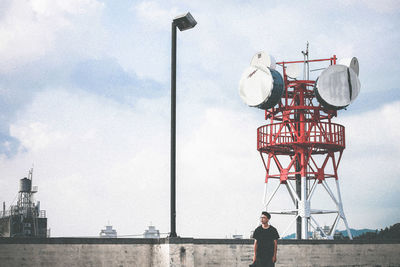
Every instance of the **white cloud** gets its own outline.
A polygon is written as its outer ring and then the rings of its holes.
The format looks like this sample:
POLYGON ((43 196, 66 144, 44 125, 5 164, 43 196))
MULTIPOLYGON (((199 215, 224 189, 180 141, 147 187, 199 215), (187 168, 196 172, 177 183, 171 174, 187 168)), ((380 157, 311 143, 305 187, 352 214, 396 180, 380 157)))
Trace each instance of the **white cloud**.
POLYGON ((82 0, 62 1, 38 0, 32 0, 31 2, 32 10, 41 16, 50 17, 54 19, 64 14, 72 15, 83 14, 88 14, 92 12, 97 9, 101 8, 102 4, 94 0, 82 0))
MULTIPOLYGON (((21 113, 11 128, 11 134, 19 139, 24 147, 13 159, 2 159, 1 164, 4 169, 35 165, 35 181, 40 187, 38 198, 47 212, 53 235, 95 235, 106 221, 116 222, 115 228, 122 234, 140 234, 151 221, 163 232, 169 232, 169 155, 168 122, 164 115, 166 102, 160 99, 161 106, 142 100, 137 107, 122 106, 112 101, 84 93, 74 95, 60 88, 37 94, 31 106, 21 113)), ((186 236, 223 236, 238 231, 247 235, 254 225, 252 213, 257 212, 257 206, 247 207, 254 201, 260 202, 261 195, 248 192, 262 182, 262 167, 254 145, 255 131, 252 127, 252 116, 223 108, 210 108, 193 118, 191 130, 182 135, 182 124, 178 129, 177 179, 178 183, 178 225, 180 234, 186 236), (247 219, 227 229, 224 220, 229 215, 243 213, 247 219), (256 176, 251 169, 255 166, 259 167, 256 176), (212 220, 204 220, 212 214, 212 220), (196 220, 194 229, 192 220, 196 220), (216 223, 212 228, 210 222, 216 223)), ((2 183, 17 184, 17 176, 8 176, 2 183)))
POLYGON ((375 216, 368 224, 376 228, 398 222, 400 217, 393 214, 400 214, 398 205, 392 205, 392 203, 398 203, 399 199, 400 187, 398 184, 399 177, 397 169, 397 160, 400 156, 400 141, 398 138, 400 135, 400 122, 397 115, 400 110, 400 102, 397 101, 386 104, 372 111, 343 117, 338 122, 346 126, 346 145, 339 173, 342 178, 341 181, 345 191, 344 195, 345 207, 347 206, 348 216, 353 221, 355 226, 360 226, 365 225, 365 218, 360 211, 367 210, 366 207, 370 207, 370 212, 378 210, 384 207, 390 210, 393 216, 375 216))
POLYGON ((394 0, 386 0, 380 1, 372 0, 352 1, 344 0, 346 1, 340 0, 341 4, 346 5, 364 5, 370 9, 377 12, 385 14, 386 13, 388 14, 395 13, 399 12, 400 8, 400 4, 398 1, 394 0))
POLYGON ((164 8, 160 6, 159 2, 155 1, 145 1, 135 4, 132 8, 133 10, 141 21, 143 23, 149 27, 152 27, 153 29, 160 30, 164 29, 165 30, 170 29, 170 25, 173 18, 177 16, 178 12, 177 7, 172 7, 164 8))
MULTIPOLYGON (((141 233, 150 220, 159 225, 167 225, 167 190, 161 190, 168 187, 166 159, 168 144, 166 123, 151 114, 151 110, 139 113, 135 112, 135 107, 121 106, 112 101, 83 93, 77 95, 73 95, 64 90, 48 90, 37 95, 32 104, 25 111, 20 113, 18 120, 11 126, 11 135, 19 139, 24 149, 12 159, 2 159, 2 167, 12 165, 18 162, 26 168, 33 162, 35 166, 35 180, 41 187, 38 197, 43 207, 48 210, 49 225, 53 230, 53 235, 96 235, 100 228, 108 220, 118 222, 120 233, 141 233), (156 210, 163 216, 159 217, 152 214, 156 210), (79 217, 79 224, 74 222, 79 217), (148 197, 155 192, 152 198, 148 197)), ((16 184, 19 177, 8 177, 5 181, 8 185, 16 184)))
POLYGON ((360 115, 356 114, 340 119, 349 126, 346 127, 346 133, 349 137, 351 146, 355 146, 363 152, 365 151, 365 148, 372 146, 381 146, 383 149, 385 145, 390 144, 387 148, 391 148, 392 150, 400 153, 400 141, 398 138, 400 135, 400 120, 397 115, 400 111, 400 102, 398 101, 385 104, 378 108, 360 115))
POLYGON ((28 63, 33 62, 47 55, 57 55, 51 60, 56 61, 61 59, 56 57, 71 58, 74 49, 81 48, 83 43, 84 48, 75 50, 75 53, 90 55, 95 54, 99 49, 94 38, 96 33, 105 38, 98 29, 98 19, 103 5, 94 0, 76 1, 61 1, 33 0, 29 1, 17 0, 5 5, 4 16, 0 22, 0 34, 2 38, 0 45, 0 72, 10 72, 28 63))

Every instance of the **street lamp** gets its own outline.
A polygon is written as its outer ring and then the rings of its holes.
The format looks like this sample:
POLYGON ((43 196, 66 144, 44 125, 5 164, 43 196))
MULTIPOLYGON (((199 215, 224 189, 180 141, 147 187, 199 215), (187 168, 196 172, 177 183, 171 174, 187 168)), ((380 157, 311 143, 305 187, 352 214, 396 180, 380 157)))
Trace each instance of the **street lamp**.
POLYGON ((176 39, 177 27, 181 31, 193 28, 197 23, 189 12, 173 19, 172 24, 172 35, 171 58, 171 155, 170 164, 171 196, 170 209, 171 207, 171 231, 169 237, 177 237, 176 228, 176 162, 176 39))

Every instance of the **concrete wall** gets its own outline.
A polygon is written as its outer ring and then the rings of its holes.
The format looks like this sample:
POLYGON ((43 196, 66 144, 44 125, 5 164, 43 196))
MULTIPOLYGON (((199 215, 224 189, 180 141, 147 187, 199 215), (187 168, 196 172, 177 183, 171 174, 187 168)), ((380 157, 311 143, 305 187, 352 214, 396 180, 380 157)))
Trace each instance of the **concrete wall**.
POLYGON ((83 244, 79 245, 75 244, 67 245, 53 244, 55 245, 37 244, 38 245, 30 244, 12 244, 8 245, 0 245, 0 266, 63 266, 67 267, 91 266, 150 266, 149 260, 151 257, 150 245, 140 245, 136 244, 132 245, 104 245, 83 244))
POLYGON ((400 244, 337 244, 301 245, 290 244, 283 246, 278 250, 279 260, 279 266, 361 266, 400 266, 400 244))
MULTIPOLYGON (((248 266, 252 259, 253 251, 253 241, 248 239, 239 240, 225 239, 197 239, 187 238, 161 239, 157 240, 151 239, 141 239, 59 238, 38 239, 34 238, 0 238, 0 266, 100 266, 138 266, 142 267, 161 266, 186 267, 193 266, 225 266, 229 267, 236 266, 248 266)), ((277 267, 284 266, 363 266, 400 267, 400 240, 395 240, 388 242, 333 241, 311 240, 304 241, 288 240, 279 240, 277 267)))

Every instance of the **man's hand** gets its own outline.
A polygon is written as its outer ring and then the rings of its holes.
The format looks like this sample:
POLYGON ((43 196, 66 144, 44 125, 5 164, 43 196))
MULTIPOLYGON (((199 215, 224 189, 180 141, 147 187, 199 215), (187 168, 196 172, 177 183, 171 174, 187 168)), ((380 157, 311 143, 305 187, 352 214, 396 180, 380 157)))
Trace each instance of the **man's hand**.
POLYGON ((255 263, 256 259, 256 255, 254 255, 253 258, 253 263, 255 263))
POLYGON ((273 256, 272 258, 272 262, 275 263, 277 259, 276 260, 276 256, 273 256))

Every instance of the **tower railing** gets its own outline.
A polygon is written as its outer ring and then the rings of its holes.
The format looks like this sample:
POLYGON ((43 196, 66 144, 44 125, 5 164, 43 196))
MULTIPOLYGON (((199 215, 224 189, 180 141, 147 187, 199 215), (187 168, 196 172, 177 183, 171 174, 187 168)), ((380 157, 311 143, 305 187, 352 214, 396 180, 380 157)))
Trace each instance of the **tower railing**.
POLYGON ((299 133, 292 130, 297 127, 296 123, 287 122, 281 123, 273 123, 262 126, 257 129, 257 150, 261 152, 270 152, 268 151, 280 152, 280 154, 293 154, 295 145, 305 146, 314 148, 315 152, 317 151, 326 153, 327 150, 332 151, 339 151, 345 149, 345 127, 339 124, 327 122, 320 122, 311 121, 307 122, 302 122, 305 126, 305 135, 298 135, 299 133))

